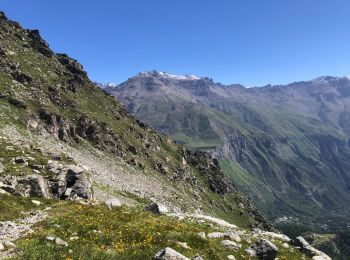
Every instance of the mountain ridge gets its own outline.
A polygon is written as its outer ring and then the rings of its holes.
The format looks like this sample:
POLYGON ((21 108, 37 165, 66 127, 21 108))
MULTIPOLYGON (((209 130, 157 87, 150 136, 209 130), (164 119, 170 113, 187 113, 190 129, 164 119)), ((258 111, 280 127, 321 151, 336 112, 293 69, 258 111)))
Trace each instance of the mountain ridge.
MULTIPOLYGON (((264 191, 255 191, 254 197, 259 199, 268 196, 269 190, 275 190, 268 181, 273 179, 276 186, 289 187, 290 183, 294 183, 294 195, 301 198, 303 193, 307 194, 309 206, 305 208, 306 212, 315 207, 322 211, 325 204, 318 204, 324 195, 316 195, 318 191, 322 193, 321 186, 315 190, 310 191, 312 181, 302 178, 308 178, 303 172, 302 167, 309 167, 309 174, 321 183, 329 184, 330 193, 326 196, 336 193, 348 202, 349 177, 345 169, 350 166, 344 161, 349 153, 349 105, 350 81, 348 77, 320 77, 310 81, 295 82, 287 85, 246 88, 239 86, 235 88, 214 83, 213 80, 206 82, 202 80, 179 82, 159 79, 159 74, 155 77, 138 75, 106 91, 118 97, 135 117, 143 120, 158 130, 169 134, 180 143, 185 143, 191 148, 209 150, 221 157, 223 165, 227 165, 229 172, 235 172, 234 180, 240 188, 252 195, 251 190, 246 188, 247 182, 244 178, 253 178, 264 191), (334 164, 327 156, 327 152, 339 164, 337 169, 334 164), (271 176, 264 180, 262 176, 264 171, 270 172, 271 176), (332 179, 333 170, 339 180, 332 179), (345 159, 341 163, 337 157, 345 159), (282 165, 277 167, 274 162, 282 165), (292 159, 297 162, 289 163, 292 159), (229 165, 232 161, 236 165, 229 165), (323 172, 320 176, 317 171, 323 172), (246 147, 251 146, 251 151, 246 147), (249 174, 250 170, 255 174, 249 174), (274 172, 277 168, 279 173, 274 172)), ((287 197, 281 205, 278 196, 284 196, 283 189, 281 195, 273 195, 268 201, 272 201, 290 213, 299 211, 287 197), (284 206, 289 205, 289 209, 284 206)), ((269 216, 283 217, 270 211, 269 216)), ((346 203, 339 202, 339 208, 346 207, 346 203)), ((260 205, 260 210, 265 206, 260 205)))

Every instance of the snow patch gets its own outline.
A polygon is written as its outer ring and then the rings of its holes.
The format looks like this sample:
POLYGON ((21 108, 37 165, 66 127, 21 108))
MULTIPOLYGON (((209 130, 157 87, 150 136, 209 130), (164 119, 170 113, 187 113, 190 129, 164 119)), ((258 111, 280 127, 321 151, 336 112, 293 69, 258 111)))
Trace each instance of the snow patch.
POLYGON ((194 75, 190 75, 188 74, 184 75, 180 75, 172 74, 165 72, 152 71, 148 72, 143 72, 139 73, 139 75, 144 76, 156 76, 170 79, 181 80, 197 80, 201 79, 201 78, 194 75))

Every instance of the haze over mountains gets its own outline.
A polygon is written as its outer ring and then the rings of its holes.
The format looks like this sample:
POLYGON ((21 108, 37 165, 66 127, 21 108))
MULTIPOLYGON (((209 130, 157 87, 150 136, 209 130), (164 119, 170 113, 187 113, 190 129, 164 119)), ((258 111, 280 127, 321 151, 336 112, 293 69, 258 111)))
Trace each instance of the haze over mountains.
POLYGON ((350 207, 350 80, 346 77, 321 77, 309 81, 297 82, 284 86, 268 86, 256 88, 246 88, 241 85, 225 85, 215 82, 210 78, 191 76, 178 76, 163 72, 151 71, 140 73, 117 86, 106 86, 105 90, 117 97, 135 117, 163 132, 170 134, 176 141, 187 144, 192 149, 208 150, 219 157, 221 166, 231 178, 271 220, 298 223, 325 229, 344 229, 349 223, 350 207), (286 219, 285 215, 295 217, 286 219))

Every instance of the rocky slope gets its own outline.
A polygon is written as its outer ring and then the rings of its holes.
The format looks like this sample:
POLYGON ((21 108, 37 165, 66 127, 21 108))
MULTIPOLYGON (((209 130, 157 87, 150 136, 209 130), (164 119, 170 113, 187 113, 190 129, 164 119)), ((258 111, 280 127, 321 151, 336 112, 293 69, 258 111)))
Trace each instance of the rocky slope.
POLYGON ((134 116, 159 130, 169 134, 179 142, 185 143, 192 149, 208 150, 220 158, 220 164, 225 171, 246 194, 252 197, 259 209, 263 211, 269 219, 279 221, 286 219, 290 222, 300 224, 305 223, 308 227, 313 226, 326 230, 331 228, 335 230, 344 228, 348 225, 350 198, 350 165, 348 159, 350 155, 350 133, 349 129, 350 101, 350 80, 346 78, 323 77, 310 81, 293 83, 286 86, 268 86, 256 88, 246 88, 240 85, 225 86, 207 78, 172 77, 167 74, 151 71, 134 76, 118 86, 106 86, 105 90, 119 98, 134 116))
MULTIPOLYGON (((207 153, 190 151, 129 115, 126 109, 112 96, 103 91, 90 80, 80 64, 66 55, 53 53, 37 30, 25 30, 16 22, 9 20, 0 12, 0 209, 0 225, 7 228, 0 230, 0 257, 11 256, 22 259, 62 259, 82 257, 88 259, 95 256, 99 259, 144 259, 156 254, 163 246, 171 245, 185 254, 193 253, 189 247, 185 248, 186 242, 180 241, 180 236, 195 249, 203 249, 203 255, 224 257, 230 251, 231 257, 267 254, 308 258, 304 253, 298 252, 289 238, 277 233, 263 233, 272 229, 248 199, 241 195, 230 180, 224 175, 217 160, 207 153), (218 239, 211 241, 192 232, 203 229, 209 232, 220 231, 218 239), (237 244, 225 233, 229 231, 244 235, 244 242, 237 244), (45 214, 34 210, 41 205, 54 205, 45 209, 45 214), (148 204, 147 210, 168 215, 156 216, 143 210, 148 204), (39 218, 28 218, 23 216, 38 214, 39 218), (288 249, 281 246, 282 242, 289 242, 288 249), (28 201, 27 197, 37 197, 28 201), (225 237, 227 242, 220 243, 225 237)), ((170 253, 167 249, 160 252, 156 259, 166 259, 161 255, 170 253)), ((310 257, 320 253, 311 253, 310 257)))

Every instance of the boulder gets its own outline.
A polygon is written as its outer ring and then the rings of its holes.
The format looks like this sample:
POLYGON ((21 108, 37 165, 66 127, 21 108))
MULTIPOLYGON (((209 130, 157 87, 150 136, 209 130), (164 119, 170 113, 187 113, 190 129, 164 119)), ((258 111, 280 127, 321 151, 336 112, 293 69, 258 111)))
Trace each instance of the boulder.
POLYGON ((70 197, 76 196, 85 199, 92 199, 93 196, 92 191, 92 183, 91 179, 86 175, 88 174, 78 173, 73 173, 73 171, 70 172, 68 169, 67 176, 67 186, 71 188, 71 195, 70 197), (74 184, 71 187, 70 184, 74 184))
POLYGON ((84 199, 92 199, 93 197, 92 185, 92 181, 88 175, 83 168, 75 165, 69 165, 65 167, 56 163, 50 163, 49 166, 50 171, 57 174, 56 179, 52 185, 54 187, 55 192, 59 198, 66 199, 75 199, 79 198, 84 199))
POLYGON ((5 250, 5 248, 3 244, 1 242, 0 244, 0 252, 5 250))
POLYGON ((331 260, 331 258, 327 255, 321 251, 311 246, 302 236, 297 236, 293 241, 293 243, 295 246, 300 248, 300 250, 310 257, 319 256, 327 260, 331 260))
POLYGON ((328 258, 324 258, 323 256, 314 256, 313 255, 312 260, 328 260, 328 258))
MULTIPOLYGON (((8 175, 0 178, 0 189, 4 191, 6 193, 18 195, 24 195, 17 193, 16 188, 17 184, 18 185, 17 181, 17 177, 8 175)), ((3 193, 2 191, 1 193, 3 193)))
POLYGON ((145 211, 146 210, 156 214, 161 214, 168 213, 168 209, 164 206, 158 203, 153 203, 145 207, 145 211))
POLYGON ((254 257, 258 257, 258 259, 265 260, 274 260, 276 257, 278 253, 278 248, 273 244, 269 241, 265 239, 261 239, 257 241, 247 249, 245 250, 250 256, 254 257))
POLYGON ((120 201, 118 199, 114 198, 110 198, 106 200, 105 203, 110 209, 114 207, 120 207, 122 205, 120 201))
POLYGON ((227 236, 232 240, 236 242, 241 242, 241 239, 238 233, 236 232, 226 232, 225 235, 227 236))
POLYGON ((23 164, 27 163, 27 160, 23 157, 15 157, 14 159, 15 163, 23 164))
POLYGON ((153 258, 153 260, 190 260, 190 259, 179 253, 173 249, 169 247, 166 247, 166 248, 159 251, 153 258))
POLYGON ((51 196, 48 185, 47 181, 40 175, 36 174, 32 174, 34 175, 30 175, 22 177, 17 178, 17 181, 18 185, 16 188, 19 193, 26 197, 39 197, 50 198, 51 196))

